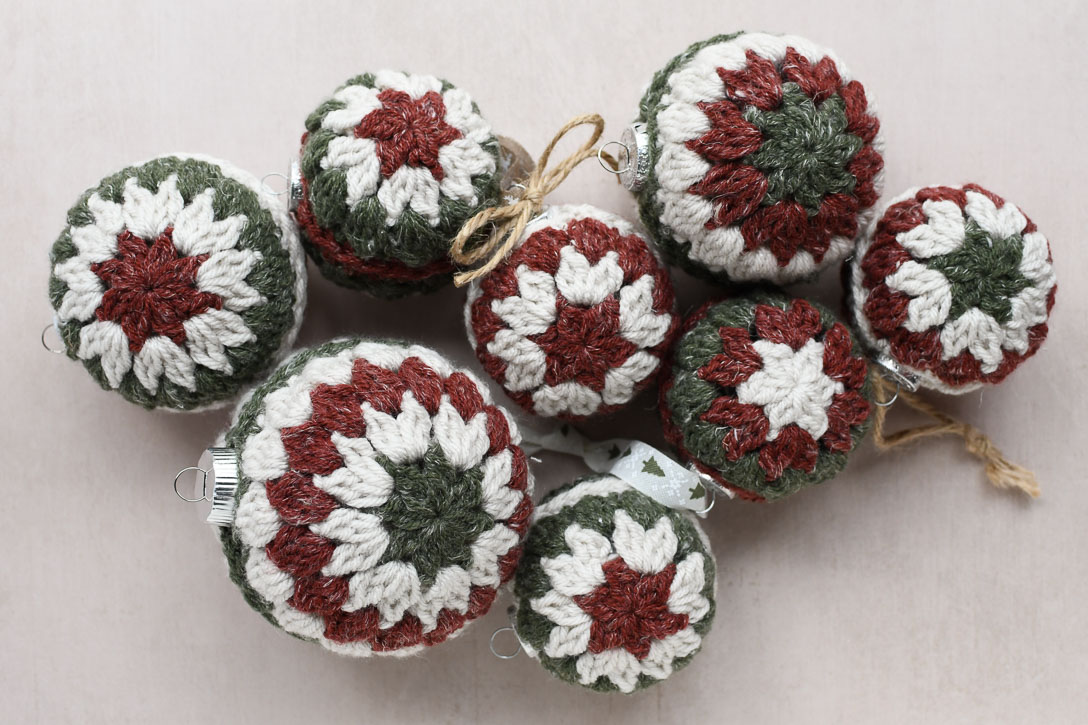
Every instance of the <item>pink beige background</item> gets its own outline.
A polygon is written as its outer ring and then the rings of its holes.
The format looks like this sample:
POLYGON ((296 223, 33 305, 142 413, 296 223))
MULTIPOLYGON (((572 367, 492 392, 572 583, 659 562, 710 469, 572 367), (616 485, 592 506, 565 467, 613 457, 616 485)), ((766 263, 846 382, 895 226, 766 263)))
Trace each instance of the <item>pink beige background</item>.
MULTIPOLYGON (((497 3, 109 2, 60 4, 4 1, 0 10, 0 242, 4 251, 0 417, 0 532, 0 720, 11 722, 412 722, 1074 723, 1088 720, 1088 486, 1084 472, 1088 280, 1085 223, 1088 10, 1079 2, 645 2, 497 3), (876 100, 884 125, 888 193, 916 184, 979 181, 1021 206, 1050 238, 1061 284, 1049 340, 1040 354, 1000 387, 941 404, 986 429, 1011 457, 1037 470, 1045 491, 1037 503, 987 487, 977 466, 950 439, 879 457, 867 442, 838 479, 773 506, 720 503, 706 524, 719 560, 719 614, 701 655, 673 680, 635 697, 599 696, 558 683, 525 656, 504 663, 488 653, 488 635, 505 620, 503 602, 462 637, 408 661, 342 659, 277 632, 248 608, 229 580, 213 532, 170 491, 174 472, 193 463, 226 421, 226 412, 190 415, 149 414, 98 388, 79 365, 43 351, 37 337, 49 318, 46 253, 80 191, 126 163, 168 151, 202 152, 226 158, 258 175, 286 169, 309 111, 348 76, 383 66, 439 74, 468 89, 499 132, 516 137, 535 155, 568 116, 599 111, 617 139, 651 74, 692 41, 738 28, 803 34, 836 49, 876 100)), ((301 341, 310 344, 346 332, 415 338, 469 363, 461 322, 461 290, 391 304, 369 300, 311 275, 311 299, 301 341)), ((633 201, 594 163, 586 163, 553 197, 558 202, 588 202, 633 217, 633 201)), ((590 428, 595 435, 624 433, 659 440, 648 395, 620 420, 590 428)), ((576 462, 551 455, 535 471, 542 491, 580 473, 576 462)), ((678 273, 684 305, 700 300, 709 290, 678 273)), ((835 281, 829 273, 814 294, 835 301, 835 281)))

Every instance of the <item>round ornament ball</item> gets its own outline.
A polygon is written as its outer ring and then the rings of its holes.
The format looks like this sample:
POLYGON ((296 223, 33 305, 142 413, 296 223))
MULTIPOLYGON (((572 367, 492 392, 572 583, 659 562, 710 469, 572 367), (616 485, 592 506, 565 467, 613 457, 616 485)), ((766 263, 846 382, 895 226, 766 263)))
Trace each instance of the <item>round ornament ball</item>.
POLYGON ((305 259, 289 214, 254 176, 223 161, 197 156, 169 155, 122 169, 86 191, 68 212, 66 228, 51 248, 49 294, 55 313, 54 322, 68 357, 80 361, 103 387, 147 408, 194 410, 225 404, 289 350, 301 323, 306 290, 305 259))
POLYGON ((627 221, 589 205, 552 206, 526 228, 519 245, 502 264, 470 288, 465 310, 467 335, 482 365, 512 399, 531 414, 575 420, 614 412, 629 402, 654 379, 678 325, 673 288, 668 271, 646 240, 627 221))
POLYGON ((656 74, 640 102, 638 118, 623 136, 630 162, 620 179, 638 196, 641 218, 669 262, 703 278, 720 283, 761 281, 784 284, 808 279, 850 255, 857 233, 870 217, 881 189, 883 161, 880 125, 863 87, 832 52, 804 38, 757 33, 720 35, 691 46, 656 74))
POLYGON ((688 664, 700 649, 714 619, 716 590, 715 563, 707 538, 692 515, 666 507, 611 475, 582 478, 549 494, 538 507, 515 580, 515 631, 525 651, 558 678, 600 692, 633 692, 657 683, 688 664))
POLYGON ((514 575, 532 510, 532 482, 516 426, 507 413, 492 403, 485 385, 429 348, 406 344, 343 339, 297 353, 242 403, 221 443, 237 452, 239 476, 233 524, 222 529, 221 539, 231 575, 250 605, 272 623, 293 635, 349 656, 409 655, 459 634, 463 627, 488 611, 499 587, 514 575))
POLYGON ((842 322, 821 305, 773 292, 757 292, 747 296, 705 305, 685 320, 684 331, 674 347, 671 365, 660 390, 660 411, 666 437, 684 459, 745 500, 772 501, 831 478, 846 465, 849 454, 867 432, 873 407, 873 385, 862 349, 842 322))
POLYGON ((1056 282, 1048 240, 1018 207, 976 184, 961 186, 936 186, 912 189, 888 202, 861 240, 847 279, 851 310, 862 339, 882 359, 922 385, 947 393, 965 393, 988 383, 998 383, 1040 348, 1047 335, 1049 315, 1055 300, 1056 282))
POLYGON ((453 266, 448 254, 450 243, 467 220, 499 200, 501 176, 499 142, 469 94, 446 81, 432 76, 383 71, 353 77, 308 116, 301 151, 301 194, 295 211, 307 250, 324 275, 340 285, 356 288, 384 298, 431 291, 451 281, 453 266))

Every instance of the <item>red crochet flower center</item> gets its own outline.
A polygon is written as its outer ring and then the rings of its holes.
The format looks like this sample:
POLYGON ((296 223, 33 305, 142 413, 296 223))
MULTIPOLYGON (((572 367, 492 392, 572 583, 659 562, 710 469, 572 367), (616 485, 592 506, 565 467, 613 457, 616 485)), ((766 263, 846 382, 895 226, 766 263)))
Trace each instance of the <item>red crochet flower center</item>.
POLYGON ((99 321, 111 321, 120 325, 128 339, 131 352, 138 353, 149 338, 156 335, 165 336, 179 346, 186 342, 186 333, 183 325, 187 320, 210 309, 222 309, 223 301, 219 295, 199 290, 196 283, 197 271, 209 255, 182 256, 172 242, 173 228, 168 226, 156 239, 146 240, 126 230, 117 236, 118 250, 115 258, 92 264, 91 269, 107 287, 95 315, 99 321))
POLYGON ((385 89, 377 95, 383 106, 366 115, 353 130, 357 138, 375 139, 382 177, 389 178, 404 165, 428 168, 436 181, 443 181, 444 172, 439 160, 439 149, 462 137, 461 132, 444 121, 446 110, 442 96, 438 92, 430 91, 417 100, 401 90, 385 89))
MULTIPOLYGON (((505 380, 506 362, 488 351, 487 347, 499 330, 509 327, 492 309, 493 301, 519 295, 518 270, 522 267, 554 276, 558 273, 561 249, 571 245, 593 265, 613 250, 623 274, 623 284, 628 286, 647 274, 654 278, 652 307, 656 314, 671 313, 674 298, 671 280, 642 239, 634 234, 624 236, 616 229, 596 219, 584 218, 572 221, 564 228, 549 227, 536 231, 499 267, 483 279, 480 296, 472 304, 470 321, 476 340, 476 354, 490 376, 502 384, 505 380)), ((640 348, 620 335, 620 309, 618 296, 614 295, 590 307, 571 304, 558 290, 556 296, 556 320, 545 332, 527 336, 544 351, 546 358, 544 384, 551 386, 573 381, 599 392, 604 390, 606 373, 622 364, 640 348)), ((532 391, 508 391, 508 395, 528 411, 533 409, 532 391)), ((661 343, 647 351, 658 356, 664 354, 678 321, 673 318, 672 325, 661 343)), ((608 413, 619 406, 602 406, 597 413, 608 413)))
MULTIPOLYGON (((785 310, 772 305, 757 305, 754 311, 754 335, 746 328, 722 327, 718 330, 723 349, 696 372, 700 378, 719 386, 721 393, 701 416, 702 421, 727 428, 727 432, 722 441, 727 460, 734 462, 754 452, 768 482, 778 480, 788 468, 812 473, 823 449, 831 452, 848 453, 852 446, 851 429, 867 420, 870 410, 869 402, 859 393, 866 380, 867 365, 863 357, 853 356, 851 335, 844 325, 836 323, 825 330, 818 310, 804 300, 797 299, 785 310), (763 367, 763 360, 752 343, 755 338, 786 345, 798 351, 810 340, 819 339, 822 333, 823 373, 843 385, 844 390, 834 396, 827 412, 828 428, 818 440, 794 422, 782 427, 774 440, 768 440, 770 422, 761 406, 739 402, 735 388, 763 367)), ((670 421, 666 427, 666 438, 682 449, 683 433, 670 421)), ((704 470, 725 483, 718 471, 704 470)), ((696 317, 705 317, 706 307, 696 317)))
POLYGON ((622 558, 617 557, 608 561, 602 566, 606 581, 589 594, 573 597, 575 603, 592 618, 591 630, 588 650, 596 654, 621 646, 640 660, 648 657, 653 641, 663 639, 685 628, 689 621, 688 615, 674 613, 669 609, 668 601, 677 566, 672 562, 660 572, 653 574, 641 574, 630 568, 622 558))
MULTIPOLYGON (((1004 207, 1005 199, 975 184, 969 184, 962 187, 930 187, 919 190, 913 197, 891 205, 877 222, 872 242, 860 262, 862 274, 861 283, 869 292, 862 310, 875 338, 887 341, 894 359, 917 370, 927 370, 949 386, 961 386, 977 382, 998 383, 1005 379, 1018 365, 1037 351, 1047 336, 1049 326, 1045 321, 1028 329, 1028 349, 1023 354, 1013 350, 1003 350, 1003 358, 997 369, 989 373, 983 373, 980 362, 966 349, 950 359, 944 359, 939 326, 915 333, 903 327, 907 319, 911 296, 887 286, 887 280, 904 262, 913 260, 911 253, 897 241, 897 235, 928 222, 922 206, 927 201, 951 201, 962 209, 967 207, 967 190, 985 195, 999 208, 1004 207)), ((1048 316, 1054 304, 1056 288, 1052 288, 1047 297, 1046 307, 1048 316)), ((1037 231, 1036 225, 1028 218, 1024 234, 1037 231)))
POLYGON ((869 113, 864 87, 856 80, 844 84, 834 62, 826 56, 814 64, 790 46, 780 69, 771 61, 748 49, 746 66, 739 70, 716 69, 726 94, 720 101, 699 103, 711 127, 702 137, 688 141, 685 145, 710 163, 710 170, 687 191, 713 200, 717 208, 706 226, 707 231, 740 223, 747 253, 763 247, 769 248, 780 266, 786 266, 799 250, 807 250, 818 264, 824 258, 833 236, 853 237, 858 230, 857 212, 876 203, 875 178, 883 167, 883 159, 872 145, 880 126, 878 119, 869 113), (794 83, 818 105, 835 94, 843 98, 848 130, 865 142, 846 168, 856 181, 852 194, 827 193, 814 216, 793 200, 780 200, 772 204, 763 203, 769 184, 760 170, 742 160, 759 150, 764 140, 759 128, 745 119, 742 111, 749 106, 769 112, 781 106, 783 81, 794 83))
MULTIPOLYGON (((337 385, 319 384, 309 393, 314 412, 307 422, 279 432, 288 458, 288 473, 264 483, 269 501, 284 521, 265 551, 276 567, 294 577, 294 595, 287 601, 294 609, 322 617, 325 623, 324 637, 339 643, 367 641, 377 652, 440 643, 470 620, 485 614, 496 595, 496 588, 472 586, 466 612, 445 608, 438 613, 438 627, 424 634, 421 620, 409 613, 389 629, 379 628, 380 614, 376 605, 352 612, 341 610, 349 595, 349 577, 322 575, 338 543, 313 532, 309 527, 324 520, 342 504, 314 484, 313 476, 330 474, 345 465, 331 438, 334 431, 353 438, 365 436, 366 424, 361 410, 364 402, 381 412, 396 416, 404 394, 408 392, 434 417, 444 394, 465 421, 482 412, 486 415, 491 456, 508 449, 512 455, 511 478, 506 485, 524 494, 516 511, 503 523, 524 539, 533 507, 527 493, 527 462, 521 448, 513 444, 505 415, 494 405, 486 405, 475 382, 459 371, 445 378, 417 357, 407 358, 395 373, 363 359, 354 360, 351 382, 337 385)), ((523 548, 518 544, 499 560, 500 581, 505 584, 513 574, 523 548)))

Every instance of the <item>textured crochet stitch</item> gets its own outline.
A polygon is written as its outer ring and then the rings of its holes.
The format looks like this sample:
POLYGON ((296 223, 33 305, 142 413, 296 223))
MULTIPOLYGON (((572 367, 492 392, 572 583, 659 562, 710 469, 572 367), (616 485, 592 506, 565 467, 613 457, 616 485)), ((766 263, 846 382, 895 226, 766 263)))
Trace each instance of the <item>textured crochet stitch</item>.
POLYGON ((69 357, 80 360, 100 384, 145 407, 190 410, 225 403, 290 347, 300 324, 305 300, 305 268, 296 233, 287 213, 262 192, 257 178, 220 161, 200 157, 166 156, 123 169, 86 192, 68 213, 68 226, 52 247, 49 292, 59 333, 69 357))
POLYGON ((650 172, 639 194, 640 215, 668 260, 701 277, 720 282, 766 281, 783 284, 809 278, 849 256, 858 230, 868 221, 881 189, 883 161, 879 124, 864 90, 833 53, 801 37, 739 32, 694 44, 655 75, 640 104, 639 121, 647 125, 650 172))
POLYGON ((660 408, 666 439, 699 469, 748 500, 774 500, 830 478, 845 466, 848 455, 869 429, 873 392, 865 356, 845 325, 821 305, 771 292, 759 292, 747 297, 706 304, 687 319, 660 392, 660 408))
POLYGON ((1041 346, 1048 332, 1047 322, 1056 294, 1056 280, 1048 240, 1016 206, 980 186, 969 184, 962 187, 937 186, 911 190, 889 202, 860 243, 849 281, 852 312, 865 343, 919 377, 922 384, 949 393, 967 392, 987 383, 998 383, 1041 346))
POLYGON ((516 612, 514 628, 525 650, 558 678, 596 691, 629 693, 661 681, 692 661, 712 625, 715 609, 715 563, 704 533, 690 515, 669 509, 615 477, 606 475, 582 478, 549 494, 537 509, 515 581, 516 612))
POLYGON ((452 239, 467 220, 499 197, 498 141, 467 92, 433 76, 381 71, 352 78, 308 116, 301 154, 303 194, 296 212, 306 248, 324 275, 341 285, 363 289, 384 298, 434 289, 450 281, 453 268, 447 254, 452 239))
POLYGON ((240 453, 241 478, 233 527, 223 529, 222 542, 232 577, 251 605, 278 628, 347 656, 408 655, 457 635, 466 624, 487 612, 500 586, 514 575, 532 510, 532 483, 516 427, 505 411, 492 404, 486 386, 433 351, 420 346, 349 339, 336 341, 296 354, 242 404, 223 442, 240 453))
POLYGON ((612 412, 623 406, 651 382, 677 326, 673 290, 668 272, 643 238, 626 221, 591 206, 551 206, 539 222, 527 228, 522 243, 506 261, 470 289, 465 312, 469 340, 485 369, 521 407, 537 415, 576 419, 612 412))

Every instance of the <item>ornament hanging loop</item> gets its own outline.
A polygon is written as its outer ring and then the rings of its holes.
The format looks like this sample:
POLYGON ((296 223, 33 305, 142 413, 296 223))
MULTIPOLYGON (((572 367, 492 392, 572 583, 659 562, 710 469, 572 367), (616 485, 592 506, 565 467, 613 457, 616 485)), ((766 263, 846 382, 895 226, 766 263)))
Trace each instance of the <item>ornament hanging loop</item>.
POLYGON ((496 629, 492 634, 489 641, 489 648, 492 654, 497 658, 505 660, 510 660, 516 658, 521 651, 522 648, 515 635, 515 642, 516 648, 511 651, 500 651, 496 644, 496 640, 500 635, 508 632, 513 634, 515 631, 513 626, 508 625, 496 629))
POLYGON ((173 481, 173 488, 176 495, 185 502, 191 503, 195 503, 208 500, 207 489, 207 485, 208 471, 197 466, 189 466, 179 471, 176 475, 173 481), (189 498, 182 494, 178 489, 178 484, 181 477, 191 471, 196 471, 202 473, 201 492, 200 498, 189 498))
POLYGON ((607 172, 618 176, 631 171, 631 152, 629 147, 625 144, 619 141, 609 141, 602 145, 597 152, 597 158, 600 166, 607 172), (613 145, 621 147, 624 151, 624 167, 620 168, 617 160, 606 152, 606 148, 613 145))
POLYGON ((470 219, 459 231, 451 246, 450 255, 454 262, 462 266, 480 265, 472 269, 458 273, 454 278, 455 284, 460 287, 488 273, 502 261, 517 243, 530 220, 542 209, 544 197, 556 189, 582 161, 597 154, 615 164, 614 159, 595 148, 604 130, 604 119, 597 114, 575 116, 558 131, 540 156, 531 172, 524 181, 524 191, 519 197, 504 205, 487 208, 470 219), (593 126, 593 134, 577 151, 560 162, 552 168, 548 167, 552 151, 568 132, 582 125, 593 126), (471 245, 479 231, 490 226, 492 231, 481 244, 471 245))
POLYGON ((974 426, 956 419, 910 392, 897 387, 896 398, 891 398, 891 382, 878 374, 875 378, 877 407, 874 411, 873 440, 878 449, 886 450, 924 438, 941 435, 954 435, 963 439, 966 450, 984 463, 986 476, 992 485, 999 488, 1022 491, 1033 498, 1040 497, 1041 488, 1033 472, 1008 460, 992 441, 974 426), (895 399, 900 399, 913 409, 933 419, 933 423, 886 434, 885 427, 888 407, 895 399))
POLYGON ((51 323, 43 328, 40 337, 42 345, 47 351, 56 354, 64 354, 64 347, 58 347, 60 348, 51 347, 46 338, 48 333, 52 330, 59 339, 59 331, 55 323, 51 323))

